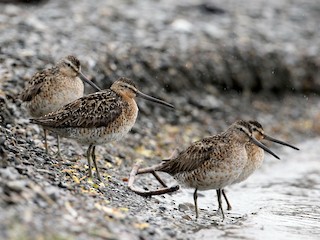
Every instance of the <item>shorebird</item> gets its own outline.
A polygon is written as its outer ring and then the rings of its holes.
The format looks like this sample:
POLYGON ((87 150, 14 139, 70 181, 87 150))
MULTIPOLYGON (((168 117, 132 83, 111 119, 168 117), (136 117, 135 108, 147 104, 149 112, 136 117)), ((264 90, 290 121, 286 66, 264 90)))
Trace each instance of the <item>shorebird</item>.
MULTIPOLYGON (((24 90, 20 95, 20 98, 24 103, 31 116, 35 118, 41 117, 60 108, 64 105, 73 101, 83 96, 84 92, 84 85, 79 76, 87 83, 97 90, 102 90, 88 79, 81 71, 80 61, 74 56, 70 55, 62 59, 53 67, 35 73, 24 90)), ((45 128, 44 130, 45 148, 48 154, 47 136, 47 132, 45 128)), ((58 154, 60 156, 60 151, 59 136, 57 136, 58 154)))
POLYGON ((80 143, 89 145, 87 152, 87 159, 89 167, 89 176, 92 177, 91 157, 95 166, 98 179, 101 180, 100 175, 96 161, 95 152, 96 145, 120 140, 131 130, 136 120, 138 113, 138 108, 134 98, 139 97, 164 105, 171 108, 175 108, 171 104, 147 95, 138 90, 132 80, 122 77, 113 83, 110 89, 103 90, 99 92, 87 95, 72 102, 66 105, 60 109, 45 116, 37 119, 31 119, 31 122, 41 125, 45 128, 55 132, 61 136, 75 139, 80 143))
MULTIPOLYGON (((264 150, 251 142, 249 142, 246 146, 246 151, 248 155, 248 159, 241 173, 238 177, 233 183, 234 184, 239 183, 245 180, 251 175, 259 168, 260 168, 263 162, 264 158, 264 150)), ((299 150, 299 148, 282 141, 269 136, 264 133, 264 130, 262 126, 259 122, 255 121, 248 121, 251 127, 254 138, 260 141, 264 139, 270 141, 286 146, 287 146, 296 150, 299 150)), ((232 207, 228 199, 224 190, 225 189, 222 189, 222 193, 227 204, 227 209, 231 211, 232 207)))
MULTIPOLYGON (((225 131, 217 135, 205 138, 192 144, 186 149, 177 154, 172 158, 163 161, 159 164, 150 168, 138 169, 135 168, 130 175, 129 183, 129 187, 138 194, 147 195, 134 188, 132 188, 135 174, 152 173, 159 171, 167 173, 171 175, 177 180, 179 184, 188 188, 194 188, 194 201, 196 216, 198 219, 197 190, 205 190, 216 189, 219 207, 221 211, 224 220, 224 213, 222 207, 221 197, 222 189, 236 181, 246 165, 247 161, 247 156, 246 145, 252 143, 268 152, 278 159, 280 158, 256 139, 252 134, 251 126, 247 121, 238 120, 225 131)), ((169 188, 168 191, 173 191, 173 188, 169 188)), ((160 182, 165 188, 165 184, 160 182)), ((158 191, 154 191, 156 195, 158 191)))

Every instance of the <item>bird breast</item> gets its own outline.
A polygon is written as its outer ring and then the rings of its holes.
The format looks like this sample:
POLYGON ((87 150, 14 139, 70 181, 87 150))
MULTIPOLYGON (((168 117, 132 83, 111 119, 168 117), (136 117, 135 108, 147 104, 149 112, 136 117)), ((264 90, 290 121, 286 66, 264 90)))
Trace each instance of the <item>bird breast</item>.
POLYGON ((246 146, 246 150, 248 155, 248 159, 246 164, 242 172, 239 176, 234 183, 239 183, 245 180, 251 175, 259 168, 260 168, 263 162, 264 156, 264 150, 251 143, 246 146))
POLYGON ((59 109, 66 104, 71 102, 83 96, 84 91, 84 87, 83 83, 80 78, 71 78, 73 79, 65 78, 55 81, 46 82, 42 87, 39 93, 31 101, 26 103, 26 106, 31 116, 37 118, 45 115, 51 112, 53 112, 59 109))
POLYGON ((196 188, 200 190, 221 189, 228 185, 232 183, 238 178, 242 171, 246 163, 247 159, 247 154, 245 150, 244 145, 235 151, 229 152, 229 156, 225 156, 222 160, 218 161, 213 157, 213 158, 205 162, 199 167, 191 171, 181 172, 174 175, 174 177, 180 184, 190 188, 196 188))

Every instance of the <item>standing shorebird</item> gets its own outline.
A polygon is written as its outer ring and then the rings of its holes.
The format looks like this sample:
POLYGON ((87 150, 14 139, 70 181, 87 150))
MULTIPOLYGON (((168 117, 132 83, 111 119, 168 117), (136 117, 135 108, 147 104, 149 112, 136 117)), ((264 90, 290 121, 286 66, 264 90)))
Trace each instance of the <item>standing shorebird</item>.
MULTIPOLYGON (((251 142, 249 142, 245 147, 248 155, 248 159, 241 173, 238 177, 233 183, 234 184, 239 183, 245 180, 251 175, 259 168, 260 168, 263 162, 264 158, 264 150, 251 142)), ((262 126, 259 122, 255 121, 248 121, 251 127, 254 138, 260 141, 264 139, 270 141, 286 146, 290 147, 296 150, 300 150, 298 148, 285 142, 279 140, 269 136, 265 134, 262 126)), ((227 209, 230 210, 232 209, 231 205, 225 193, 224 189, 222 189, 222 193, 226 201, 227 205, 227 209)))
MULTIPOLYGON (((80 61, 75 57, 70 55, 64 58, 51 68, 40 71, 33 75, 25 89, 20 95, 20 99, 24 102, 31 116, 35 118, 41 117, 59 109, 66 104, 71 102, 83 96, 84 90, 84 85, 79 76, 87 83, 97 90, 102 90, 86 78, 84 74, 81 71, 80 61)), ((44 128, 45 148, 48 154, 47 136, 47 132, 44 128)), ((58 153, 60 156, 59 136, 57 136, 58 144, 58 153)))
MULTIPOLYGON (((239 176, 242 172, 247 162, 246 144, 252 143, 268 152, 278 159, 280 158, 272 152, 264 145, 253 137, 251 127, 248 122, 240 120, 231 125, 226 131, 217 135, 205 138, 194 143, 185 150, 177 154, 173 158, 163 161, 161 164, 148 168, 137 170, 137 174, 159 171, 167 173, 171 175, 183 186, 195 189, 194 194, 194 199, 196 218, 198 218, 197 195, 197 190, 205 190, 216 189, 219 207, 224 220, 224 213, 222 207, 221 196, 221 192, 223 188, 233 183, 239 176)), ((140 192, 132 188, 133 181, 131 178, 129 181, 131 189, 139 194, 140 192)), ((130 177, 134 177, 133 173, 130 177)))
POLYGON ((31 119, 31 122, 41 125, 46 128, 55 132, 62 136, 75 139, 80 143, 89 145, 87 152, 87 157, 89 168, 89 176, 92 177, 91 160, 92 159, 96 169, 98 179, 101 180, 95 156, 95 146, 113 141, 117 141, 123 138, 132 128, 136 120, 138 113, 138 108, 134 98, 139 97, 173 108, 173 105, 147 95, 139 91, 131 80, 126 78, 120 78, 112 84, 111 88, 85 96, 66 105, 59 110, 37 119, 31 119))

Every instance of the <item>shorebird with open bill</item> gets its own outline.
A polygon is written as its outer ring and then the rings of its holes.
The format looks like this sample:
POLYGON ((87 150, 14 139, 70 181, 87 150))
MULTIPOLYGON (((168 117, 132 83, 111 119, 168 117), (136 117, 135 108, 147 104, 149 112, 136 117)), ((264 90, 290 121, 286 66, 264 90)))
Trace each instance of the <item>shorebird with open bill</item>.
MULTIPOLYGON (((239 177, 247 164, 248 158, 246 147, 247 144, 252 143, 266 151, 278 159, 280 158, 256 139, 252 133, 252 128, 250 123, 245 121, 239 120, 234 123, 225 131, 217 135, 211 136, 195 142, 183 151, 155 166, 139 170, 139 166, 134 166, 129 179, 128 185, 130 189, 137 193, 145 196, 158 194, 158 190, 154 191, 142 191, 133 186, 134 178, 135 174, 154 173, 158 171, 167 173, 173 176, 182 186, 195 189, 194 194, 194 201, 196 216, 198 218, 197 194, 198 190, 205 190, 216 189, 219 207, 224 220, 224 215, 221 198, 222 191, 225 187, 234 183, 239 177)), ((160 189, 161 193, 176 191, 177 187, 167 188, 165 184, 160 178, 159 182, 165 187, 160 189)), ((157 179, 160 177, 156 175, 157 179)))
MULTIPOLYGON (((245 180, 250 176, 259 168, 260 168, 263 162, 264 158, 264 150, 253 143, 249 142, 245 147, 248 155, 247 163, 246 164, 238 178, 232 183, 234 184, 239 183, 245 180)), ((251 125, 252 133, 255 139, 259 140, 257 141, 266 140, 270 141, 298 150, 300 150, 298 148, 294 146, 280 140, 274 138, 265 134, 264 130, 262 126, 259 122, 255 121, 249 121, 247 122, 251 125)), ((222 193, 226 201, 227 205, 227 209, 231 211, 232 207, 228 199, 224 190, 225 189, 222 189, 222 193)))

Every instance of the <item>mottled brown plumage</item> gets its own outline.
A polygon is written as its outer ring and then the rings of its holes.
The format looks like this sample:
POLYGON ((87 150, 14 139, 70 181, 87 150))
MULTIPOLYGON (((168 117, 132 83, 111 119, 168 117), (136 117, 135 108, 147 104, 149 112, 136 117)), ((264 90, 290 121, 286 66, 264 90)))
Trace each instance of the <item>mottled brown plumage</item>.
POLYGON ((240 120, 231 125, 226 131, 217 135, 205 138, 192 144, 185 150, 177 154, 170 159, 164 161, 160 164, 150 168, 137 170, 138 174, 157 171, 167 172, 171 175, 182 185, 186 187, 195 189, 194 198, 196 217, 198 217, 197 196, 197 191, 202 190, 217 189, 219 208, 224 216, 221 201, 222 188, 232 184, 239 176, 242 172, 247 162, 247 158, 246 145, 251 142, 279 158, 265 146, 256 140, 252 134, 251 126, 248 122, 240 120))
MULTIPOLYGON (((239 183, 245 180, 250 176, 259 168, 260 168, 263 162, 264 158, 264 150, 253 143, 251 142, 250 142, 245 146, 248 157, 247 156, 247 161, 242 171, 238 177, 233 183, 234 184, 239 183)), ((278 143, 292 148, 296 150, 300 150, 299 149, 289 144, 279 140, 273 138, 265 134, 262 126, 259 122, 255 121, 247 121, 250 125, 254 138, 260 141, 264 139, 278 143)), ((224 190, 222 188, 222 193, 226 201, 228 206, 228 210, 232 209, 230 202, 228 200, 224 190)))
POLYGON ((109 89, 108 90, 104 90, 98 93, 91 94, 65 105, 62 109, 60 109, 53 114, 50 114, 46 117, 42 119, 41 124, 42 126, 46 126, 50 128, 59 128, 63 133, 66 128, 90 128, 107 127, 114 122, 115 119, 119 117, 124 109, 128 108, 128 102, 122 101, 120 95, 109 89), (86 111, 90 108, 90 112, 86 111))
POLYGON ((138 108, 134 98, 137 96, 173 108, 173 106, 163 101, 144 94, 138 90, 130 79, 124 78, 120 78, 112 84, 111 88, 103 91, 85 96, 74 101, 66 105, 60 109, 45 116, 37 119, 31 119, 31 122, 38 124, 57 133, 62 136, 75 139, 79 142, 85 144, 89 144, 89 148, 87 152, 87 156, 89 165, 89 174, 92 176, 90 155, 96 167, 98 178, 101 179, 95 160, 95 145, 120 140, 131 130, 136 120, 138 112, 138 108))
MULTIPOLYGON (((31 116, 37 118, 59 109, 64 105, 77 99, 83 96, 84 90, 84 86, 79 76, 82 76, 83 80, 92 86, 97 90, 101 90, 84 76, 81 71, 80 61, 75 56, 67 56, 61 60, 54 66, 52 68, 46 69, 36 73, 29 81, 24 91, 20 95, 20 99, 23 101, 31 116)), ((46 151, 48 151, 46 137, 46 131, 45 133, 45 141, 46 151)), ((59 149, 59 143, 57 148, 59 149)), ((57 151, 60 155, 60 151, 57 151)))

